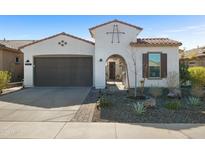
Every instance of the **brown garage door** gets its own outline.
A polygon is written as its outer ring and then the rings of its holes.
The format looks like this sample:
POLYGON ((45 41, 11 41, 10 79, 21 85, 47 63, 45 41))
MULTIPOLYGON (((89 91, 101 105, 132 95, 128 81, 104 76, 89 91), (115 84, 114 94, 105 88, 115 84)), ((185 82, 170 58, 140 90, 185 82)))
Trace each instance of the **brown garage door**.
POLYGON ((34 60, 34 66, 35 64, 34 71, 34 85, 37 86, 92 86, 93 80, 93 75, 92 70, 93 66, 92 61, 92 57, 35 57, 34 60))

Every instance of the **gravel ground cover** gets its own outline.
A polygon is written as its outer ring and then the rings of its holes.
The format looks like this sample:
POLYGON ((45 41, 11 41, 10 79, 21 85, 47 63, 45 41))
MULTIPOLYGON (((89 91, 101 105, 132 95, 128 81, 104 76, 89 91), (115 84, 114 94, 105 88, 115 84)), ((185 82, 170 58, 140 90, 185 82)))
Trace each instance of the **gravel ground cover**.
MULTIPOLYGON (((106 93, 106 98, 111 102, 111 106, 107 107, 100 108, 100 109, 96 107, 95 110, 92 122, 113 122, 134 123, 205 123, 205 103, 203 100, 199 106, 191 106, 187 101, 187 97, 191 95, 189 95, 189 90, 185 89, 183 92, 184 97, 180 100, 181 104, 181 108, 177 110, 170 110, 166 108, 165 107, 165 103, 170 101, 171 99, 166 97, 165 93, 160 97, 156 99, 156 107, 154 108, 147 108, 145 113, 141 114, 142 115, 137 115, 134 111, 133 103, 136 103, 136 100, 135 100, 128 98, 129 94, 125 91, 120 91, 110 92, 106 93)), ((163 92, 166 93, 165 89, 163 92)))

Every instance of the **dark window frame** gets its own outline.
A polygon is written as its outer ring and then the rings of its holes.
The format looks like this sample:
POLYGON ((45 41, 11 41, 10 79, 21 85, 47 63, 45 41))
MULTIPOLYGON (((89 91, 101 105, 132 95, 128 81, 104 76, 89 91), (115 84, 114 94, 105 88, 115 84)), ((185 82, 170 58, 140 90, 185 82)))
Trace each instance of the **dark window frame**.
POLYGON ((161 74, 161 70, 162 72, 161 67, 161 62, 162 52, 149 52, 147 53, 148 55, 148 65, 147 63, 148 67, 148 70, 147 68, 148 73, 147 73, 149 81, 150 80, 158 80, 162 79, 161 74), (149 59, 149 55, 151 54, 159 54, 160 56, 160 63, 159 70, 160 68, 159 73, 159 77, 150 77, 150 72, 149 59))
POLYGON ((20 58, 18 57, 15 58, 15 63, 18 64, 20 64, 20 58))

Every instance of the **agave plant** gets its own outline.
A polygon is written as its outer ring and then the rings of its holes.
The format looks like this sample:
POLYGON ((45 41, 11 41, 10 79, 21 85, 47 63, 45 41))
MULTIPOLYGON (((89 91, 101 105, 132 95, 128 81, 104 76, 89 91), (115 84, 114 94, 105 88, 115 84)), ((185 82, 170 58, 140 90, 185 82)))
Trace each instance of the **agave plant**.
POLYGON ((134 103, 133 105, 135 113, 139 115, 145 113, 146 111, 146 109, 143 103, 137 102, 138 103, 134 103))
POLYGON ((199 97, 195 97, 191 96, 189 97, 188 98, 188 103, 191 105, 196 106, 200 105, 201 102, 199 97))

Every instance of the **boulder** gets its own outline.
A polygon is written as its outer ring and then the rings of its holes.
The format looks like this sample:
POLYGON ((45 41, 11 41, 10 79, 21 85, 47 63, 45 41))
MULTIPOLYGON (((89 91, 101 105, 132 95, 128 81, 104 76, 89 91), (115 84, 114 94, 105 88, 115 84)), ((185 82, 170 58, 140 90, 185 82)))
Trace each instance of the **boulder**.
POLYGON ((156 99, 152 98, 148 98, 150 99, 146 99, 144 102, 144 106, 147 108, 151 108, 150 107, 152 108, 156 106, 156 99))
POLYGON ((173 89, 173 90, 169 92, 167 96, 171 98, 181 98, 182 97, 181 90, 177 89, 173 89))

